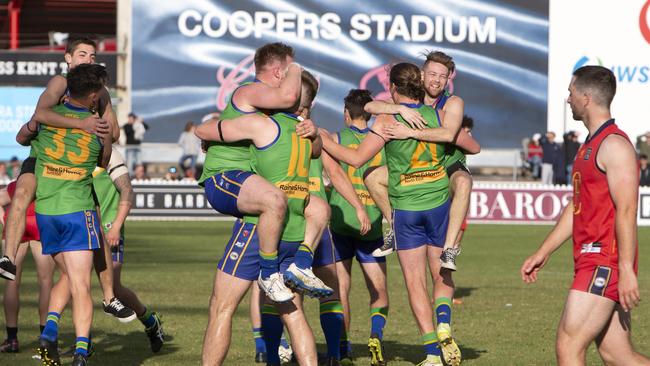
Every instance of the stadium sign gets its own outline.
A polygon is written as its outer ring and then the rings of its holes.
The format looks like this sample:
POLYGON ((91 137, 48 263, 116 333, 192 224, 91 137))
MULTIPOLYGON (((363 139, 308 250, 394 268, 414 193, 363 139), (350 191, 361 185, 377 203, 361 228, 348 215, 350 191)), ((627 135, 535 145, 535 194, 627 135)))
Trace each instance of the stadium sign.
POLYGON ((210 218, 217 218, 221 215, 214 211, 205 198, 202 188, 194 183, 157 181, 148 181, 145 183, 138 181, 133 181, 135 197, 130 216, 136 218, 144 219, 150 218, 187 219, 210 218))
MULTIPOLYGON (((55 52, 13 51, 0 51, 0 85, 23 86, 34 86, 45 87, 51 78, 56 75, 67 72, 68 66, 63 57, 63 53, 59 51, 55 52)), ((109 76, 108 85, 115 86, 115 82, 117 78, 117 62, 116 53, 99 53, 96 58, 96 62, 107 67, 109 76)))

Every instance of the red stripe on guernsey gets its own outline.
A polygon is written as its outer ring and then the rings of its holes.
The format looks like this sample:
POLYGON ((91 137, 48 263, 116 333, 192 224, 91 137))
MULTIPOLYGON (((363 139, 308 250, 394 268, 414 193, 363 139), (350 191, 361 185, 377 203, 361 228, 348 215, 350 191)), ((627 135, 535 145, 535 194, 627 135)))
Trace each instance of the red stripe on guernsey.
MULTIPOLYGON (((11 181, 7 186, 7 192, 12 201, 16 190, 17 181, 11 181)), ((35 218, 35 210, 34 201, 32 201, 28 207, 27 210, 26 215, 29 216, 34 216, 35 218)), ((6 211, 5 209, 5 224, 6 222, 9 210, 8 208, 6 211)))
POLYGON ((605 138, 614 134, 619 135, 629 140, 626 134, 615 125, 614 120, 609 120, 592 136, 588 138, 578 151, 574 162, 572 175, 574 212, 573 221, 573 247, 575 267, 576 270, 589 267, 606 266, 614 269, 618 269, 618 254, 615 227, 615 206, 610 194, 606 176, 597 164, 596 159, 600 147, 605 138))

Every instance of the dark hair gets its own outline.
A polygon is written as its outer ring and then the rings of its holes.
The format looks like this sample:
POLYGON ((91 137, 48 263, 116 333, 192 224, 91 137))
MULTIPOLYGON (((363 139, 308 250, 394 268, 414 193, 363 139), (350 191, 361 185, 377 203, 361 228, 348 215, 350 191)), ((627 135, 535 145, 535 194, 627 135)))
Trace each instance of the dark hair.
POLYGON ((185 126, 184 129, 185 133, 186 132, 192 131, 191 130, 194 125, 192 121, 188 121, 185 126))
POLYGON ((390 71, 390 83, 395 85, 397 93, 422 102, 425 93, 420 70, 415 64, 403 62, 405 63, 399 63, 393 66, 390 71))
POLYGON ((461 124, 461 128, 467 128, 471 130, 474 128, 474 122, 473 118, 467 115, 464 115, 461 124))
POLYGON ((455 64, 452 57, 440 51, 429 51, 426 55, 426 59, 424 65, 430 62, 439 63, 445 66, 448 70, 448 75, 450 75, 454 72, 455 68, 455 64))
POLYGON ((67 76, 67 86, 70 93, 70 97, 75 98, 82 98, 88 96, 90 93, 99 91, 105 84, 108 77, 107 72, 105 67, 99 64, 82 64, 70 70, 67 76))
POLYGON ((69 36, 66 46, 65 53, 73 54, 76 49, 80 44, 84 44, 92 46, 95 49, 97 49, 97 45, 95 41, 88 37, 84 36, 77 35, 75 36, 69 36))
POLYGON ((645 154, 640 154, 639 157, 640 160, 643 159, 647 160, 648 158, 649 157, 645 154))
POLYGON ((285 61, 287 56, 294 57, 294 51, 292 47, 282 43, 278 42, 267 44, 257 49, 255 53, 254 60, 255 67, 257 72, 261 71, 264 67, 274 61, 285 61))
POLYGON ((307 99, 309 106, 312 103, 316 96, 317 92, 319 88, 319 84, 317 80, 311 73, 306 70, 303 70, 301 76, 302 85, 307 87, 306 91, 310 94, 307 99))
POLYGON ((351 89, 347 95, 344 99, 345 108, 348 112, 351 118, 354 119, 362 118, 366 121, 370 120, 371 114, 365 111, 364 108, 366 104, 373 101, 373 99, 370 91, 365 89, 351 89))
POLYGON ((589 92, 595 102, 599 105, 609 108, 616 92, 616 78, 612 71, 602 66, 583 66, 573 72, 573 76, 575 77, 574 83, 575 89, 585 93, 589 92))

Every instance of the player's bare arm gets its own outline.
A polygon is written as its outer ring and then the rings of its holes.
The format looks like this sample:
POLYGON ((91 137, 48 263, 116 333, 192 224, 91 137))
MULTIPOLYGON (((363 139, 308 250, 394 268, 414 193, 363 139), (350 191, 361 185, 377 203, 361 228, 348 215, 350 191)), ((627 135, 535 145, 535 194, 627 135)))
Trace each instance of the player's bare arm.
POLYGON ((355 190, 347 175, 339 163, 326 152, 324 152, 321 156, 323 167, 336 191, 354 207, 360 226, 360 234, 364 235, 371 229, 371 223, 364 206, 357 195, 355 190))
POLYGON ((122 227, 130 211, 135 195, 129 178, 128 171, 115 178, 111 177, 116 188, 119 192, 120 196, 117 214, 106 235, 106 240, 111 247, 115 247, 119 245, 122 227))
POLYGON ((100 140, 102 144, 102 148, 101 157, 100 161, 98 165, 101 167, 106 168, 109 164, 112 153, 112 133, 109 127, 109 130, 107 134, 99 135, 97 136, 100 140))
POLYGON ((301 90, 301 75, 302 69, 300 65, 296 63, 289 64, 286 78, 282 81, 279 87, 272 87, 261 82, 258 82, 245 85, 238 89, 233 96, 233 102, 242 109, 249 111, 257 109, 287 109, 295 105, 300 98, 301 90))
POLYGON ((211 120, 199 126, 195 129, 195 135, 202 140, 222 142, 233 142, 245 140, 251 140, 257 147, 267 145, 273 141, 279 132, 277 125, 268 117, 256 114, 250 114, 241 116, 231 120, 211 120))
POLYGON ((573 203, 569 203, 564 209, 557 223, 539 248, 533 255, 526 259, 522 266, 520 271, 523 281, 527 283, 532 283, 536 281, 538 272, 543 268, 552 253, 556 250, 566 241, 572 236, 573 218, 573 203))
POLYGON ((322 140, 318 133, 318 128, 314 122, 310 119, 305 119, 296 124, 296 132, 298 136, 312 140, 312 158, 318 158, 321 156, 322 148, 322 140))
POLYGON ((427 122, 417 110, 400 104, 396 104, 385 101, 376 100, 368 103, 364 106, 364 110, 369 113, 376 115, 383 114, 398 114, 413 128, 421 129, 426 127, 427 122))
POLYGON ((118 142, 120 135, 120 130, 116 115, 113 109, 110 95, 107 89, 105 87, 100 91, 99 98, 100 102, 98 103, 103 107, 103 111, 99 111, 101 116, 103 120, 107 121, 113 128, 112 132, 112 136, 113 142, 118 142))
POLYGON ((355 150, 341 145, 335 142, 326 130, 321 130, 320 134, 323 140, 323 148, 333 157, 338 160, 358 168, 374 157, 384 146, 389 139, 383 135, 383 130, 385 126, 393 117, 389 115, 379 115, 370 133, 355 150))
POLYGON ((45 90, 39 98, 32 120, 54 127, 63 128, 73 128, 80 129, 92 134, 104 134, 108 132, 108 125, 105 120, 96 116, 90 116, 81 120, 62 116, 50 109, 58 104, 62 96, 64 96, 67 86, 67 81, 65 77, 58 75, 50 80, 45 90))
POLYGON ((624 137, 617 135, 610 135, 602 143, 597 155, 597 163, 606 173, 607 181, 612 199, 616 208, 615 223, 616 238, 618 246, 619 268, 619 282, 618 287, 621 306, 627 312, 638 305, 640 297, 636 275, 634 269, 637 241, 637 222, 639 170, 637 166, 636 153, 631 145, 624 137))

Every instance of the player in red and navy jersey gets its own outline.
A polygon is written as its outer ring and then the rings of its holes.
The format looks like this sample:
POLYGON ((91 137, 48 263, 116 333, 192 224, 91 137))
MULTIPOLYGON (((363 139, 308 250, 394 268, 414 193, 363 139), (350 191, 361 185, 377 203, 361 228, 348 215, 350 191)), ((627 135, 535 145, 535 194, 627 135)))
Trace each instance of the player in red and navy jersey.
POLYGON ((586 66, 575 70, 570 84, 568 103, 571 107, 574 119, 583 121, 589 132, 589 136, 577 154, 572 172, 573 200, 565 209, 554 228, 537 251, 525 261, 521 269, 522 279, 528 283, 536 282, 539 271, 563 242, 572 237, 575 269, 574 279, 557 332, 556 350, 558 365, 584 365, 587 347, 595 340, 600 355, 605 364, 650 365, 650 359, 634 351, 630 338, 631 326, 630 310, 638 305, 640 299, 637 278, 638 249, 637 234, 638 186, 638 165, 635 151, 627 136, 616 124, 610 113, 610 106, 616 91, 616 78, 610 70, 599 66, 586 66))

